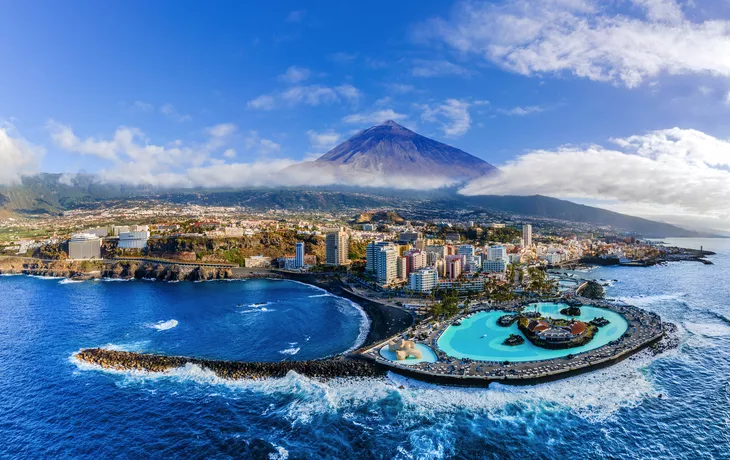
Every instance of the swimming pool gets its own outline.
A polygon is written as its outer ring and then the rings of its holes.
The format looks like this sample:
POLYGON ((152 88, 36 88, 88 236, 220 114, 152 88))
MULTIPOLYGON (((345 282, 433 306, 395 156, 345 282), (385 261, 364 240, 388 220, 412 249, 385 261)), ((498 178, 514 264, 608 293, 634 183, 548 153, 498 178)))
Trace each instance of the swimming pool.
POLYGON ((421 351, 422 355, 422 358, 407 358, 403 360, 397 360, 394 352, 389 351, 387 345, 380 349, 380 355, 384 358, 399 364, 410 365, 418 364, 422 362, 433 363, 437 362, 437 357, 434 351, 426 345, 419 343, 415 344, 417 350, 421 351))
POLYGON ((526 311, 537 309, 543 315, 555 318, 568 319, 574 318, 586 322, 602 316, 610 322, 607 326, 600 328, 592 340, 583 346, 559 350, 550 350, 537 347, 527 339, 522 345, 508 346, 501 344, 511 334, 524 335, 520 332, 516 323, 507 328, 497 325, 497 319, 506 313, 501 311, 479 312, 461 320, 461 326, 450 325, 437 341, 438 347, 448 355, 457 358, 468 358, 485 361, 508 361, 515 362, 544 360, 562 357, 595 349, 621 337, 628 328, 628 322, 619 314, 607 309, 589 306, 581 306, 581 316, 573 317, 560 314, 559 310, 568 306, 560 303, 535 303, 527 307, 526 311))

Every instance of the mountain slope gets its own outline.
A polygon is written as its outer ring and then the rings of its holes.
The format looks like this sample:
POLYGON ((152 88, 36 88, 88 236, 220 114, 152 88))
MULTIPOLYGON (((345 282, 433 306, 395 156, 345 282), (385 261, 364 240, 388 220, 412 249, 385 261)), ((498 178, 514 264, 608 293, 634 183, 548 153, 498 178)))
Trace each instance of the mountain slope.
POLYGON ((58 174, 41 174, 24 178, 22 185, 0 188, 0 217, 6 217, 8 212, 27 215, 50 213, 87 206, 103 206, 110 200, 122 200, 126 198, 151 197, 161 201, 207 205, 242 206, 254 210, 284 209, 295 211, 363 211, 373 209, 413 209, 427 210, 448 217, 454 209, 461 209, 497 211, 527 217, 545 218, 592 224, 641 234, 645 236, 670 237, 708 236, 708 234, 689 231, 672 225, 543 196, 461 196, 453 189, 423 191, 343 187, 262 188, 237 190, 164 190, 104 184, 87 175, 78 175, 70 181, 58 174))
MULTIPOLYGON (((381 181, 391 178, 395 180, 405 179, 422 181, 422 188, 427 188, 433 184, 440 185, 463 181, 495 172, 497 168, 487 162, 456 148, 420 135, 392 121, 388 121, 359 132, 314 161, 306 162, 287 168, 284 174, 309 173, 316 171, 331 172, 337 177, 374 177, 381 181)), ((341 181, 346 184, 351 181, 341 181)))
POLYGON ((530 216, 564 220, 574 222, 589 223, 599 226, 608 226, 630 232, 635 232, 647 237, 688 237, 709 236, 708 234, 688 230, 669 224, 623 214, 599 208, 578 204, 568 201, 539 195, 529 196, 493 196, 478 196, 462 197, 463 202, 473 206, 481 207, 530 216))

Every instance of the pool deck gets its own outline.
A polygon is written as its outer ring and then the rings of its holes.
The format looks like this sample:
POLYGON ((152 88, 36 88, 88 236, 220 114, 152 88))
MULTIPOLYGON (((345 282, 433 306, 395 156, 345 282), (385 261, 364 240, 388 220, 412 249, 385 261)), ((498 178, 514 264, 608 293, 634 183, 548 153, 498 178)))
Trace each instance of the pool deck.
POLYGON ((388 368, 394 372, 418 379, 437 383, 467 386, 487 386, 493 382, 509 384, 533 384, 555 380, 608 366, 616 363, 660 340, 664 335, 663 323, 658 315, 629 305, 600 300, 594 300, 578 297, 571 297, 587 306, 594 306, 609 309, 623 316, 628 324, 628 329, 620 338, 601 347, 567 357, 535 361, 513 362, 480 361, 473 359, 460 359, 448 356, 438 348, 437 343, 441 335, 453 322, 478 311, 493 310, 508 312, 516 312, 519 305, 514 302, 495 306, 476 306, 450 320, 436 323, 422 323, 411 328, 395 337, 407 336, 411 340, 427 345, 433 349, 439 360, 435 363, 421 363, 413 365, 401 365, 383 358, 378 351, 388 340, 380 342, 369 348, 361 351, 360 357, 377 363, 388 368))

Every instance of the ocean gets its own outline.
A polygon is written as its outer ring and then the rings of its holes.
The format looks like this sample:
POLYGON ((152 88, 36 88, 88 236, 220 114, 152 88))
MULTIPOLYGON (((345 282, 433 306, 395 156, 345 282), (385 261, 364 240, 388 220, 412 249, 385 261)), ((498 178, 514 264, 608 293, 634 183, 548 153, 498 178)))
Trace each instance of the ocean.
POLYGON ((542 385, 516 387, 496 384, 486 389, 466 389, 426 384, 395 375, 377 379, 339 379, 322 383, 292 373, 278 380, 229 382, 192 365, 164 375, 139 372, 104 371, 74 362, 72 354, 82 348, 100 346, 129 350, 223 359, 256 360, 309 359, 340 353, 359 345, 368 331, 362 311, 349 301, 292 281, 262 280, 170 283, 143 281, 92 281, 80 282, 19 276, 0 276, 0 457, 249 458, 385 458, 730 458, 730 240, 666 240, 684 247, 700 247, 718 252, 711 265, 689 262, 644 268, 603 266, 581 275, 608 282, 607 295, 658 313, 681 328, 681 347, 656 357, 646 352, 606 369, 542 385))

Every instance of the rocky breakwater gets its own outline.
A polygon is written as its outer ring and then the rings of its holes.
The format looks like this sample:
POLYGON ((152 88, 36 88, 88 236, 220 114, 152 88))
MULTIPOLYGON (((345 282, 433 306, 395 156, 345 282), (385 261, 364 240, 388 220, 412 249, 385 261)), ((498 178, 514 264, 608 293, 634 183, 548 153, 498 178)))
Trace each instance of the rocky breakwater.
POLYGON ((101 277, 127 279, 131 278, 142 279, 153 279, 163 281, 201 281, 223 279, 229 279, 233 277, 231 268, 203 267, 185 266, 145 262, 137 262, 125 261, 106 266, 101 273, 101 277))
POLYGON ((175 356, 139 353, 98 348, 82 349, 74 356, 80 361, 98 366, 105 369, 156 372, 164 372, 190 364, 196 365, 214 372, 218 377, 231 380, 246 379, 258 380, 273 377, 283 377, 290 371, 312 378, 327 379, 342 377, 373 377, 383 375, 385 371, 376 364, 367 361, 343 357, 319 360, 268 362, 245 362, 212 360, 175 356))

